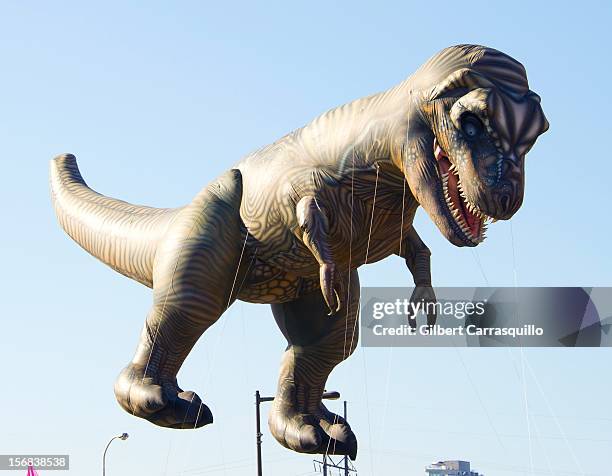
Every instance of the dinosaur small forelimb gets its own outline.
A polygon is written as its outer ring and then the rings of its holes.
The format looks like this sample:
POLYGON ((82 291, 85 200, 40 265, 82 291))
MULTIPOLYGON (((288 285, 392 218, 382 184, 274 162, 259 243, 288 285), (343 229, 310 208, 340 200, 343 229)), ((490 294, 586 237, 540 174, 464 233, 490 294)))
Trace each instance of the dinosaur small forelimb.
POLYGON ((431 278, 430 259, 431 253, 427 248, 426 250, 417 251, 406 257, 406 263, 413 276, 414 283, 418 286, 431 286, 431 278))
POLYGON ((339 279, 329 242, 329 221, 328 217, 314 196, 306 196, 299 201, 296 207, 296 214, 303 242, 312 253, 319 265, 319 275, 321 291, 332 316, 342 308, 343 282, 339 279))
POLYGON ((407 266, 411 272, 416 286, 431 286, 431 274, 430 261, 431 253, 429 249, 423 242, 414 227, 410 227, 403 240, 402 245, 401 257, 405 259, 407 266))
MULTIPOLYGON (((414 228, 410 227, 402 243, 402 250, 401 255, 405 260, 406 264, 412 275, 416 287, 413 292, 411 298, 411 302, 436 303, 436 298, 435 293, 432 287, 431 272, 431 253, 429 249, 423 242, 414 228)), ((427 321, 429 325, 434 325, 436 321, 435 307, 432 311, 427 313, 427 321)), ((410 325, 414 327, 416 326, 415 316, 411 316, 409 320, 410 325)))

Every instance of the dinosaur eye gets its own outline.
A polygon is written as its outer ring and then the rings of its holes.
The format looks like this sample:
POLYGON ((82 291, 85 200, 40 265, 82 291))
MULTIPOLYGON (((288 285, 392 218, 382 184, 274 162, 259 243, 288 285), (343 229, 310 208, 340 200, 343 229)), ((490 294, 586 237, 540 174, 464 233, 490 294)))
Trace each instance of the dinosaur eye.
POLYGON ((473 114, 469 113, 466 113, 461 116, 461 127, 462 131, 467 138, 475 138, 481 133, 483 129, 483 125, 479 118, 473 114))

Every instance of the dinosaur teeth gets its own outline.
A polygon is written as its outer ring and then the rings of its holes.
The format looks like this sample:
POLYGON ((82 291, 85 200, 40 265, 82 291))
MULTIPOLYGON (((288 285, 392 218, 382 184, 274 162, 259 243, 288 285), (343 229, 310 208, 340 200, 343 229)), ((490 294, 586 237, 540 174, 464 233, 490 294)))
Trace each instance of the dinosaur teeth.
MULTIPOLYGON (((449 161, 446 164, 446 168, 440 165, 439 169, 442 186, 442 193, 448 209, 452 218, 467 240, 474 244, 477 244, 484 240, 486 229, 486 221, 490 218, 480 211, 477 206, 469 201, 459 175, 457 166, 449 161), (468 219, 471 223, 472 218, 464 215, 467 211, 481 222, 477 233, 472 232, 472 227, 468 223, 468 219), (461 204, 454 204, 459 195, 461 204), (451 175, 454 181, 450 181, 451 175)), ((434 142, 434 157, 439 161, 445 158, 448 160, 447 156, 435 139, 434 142)))

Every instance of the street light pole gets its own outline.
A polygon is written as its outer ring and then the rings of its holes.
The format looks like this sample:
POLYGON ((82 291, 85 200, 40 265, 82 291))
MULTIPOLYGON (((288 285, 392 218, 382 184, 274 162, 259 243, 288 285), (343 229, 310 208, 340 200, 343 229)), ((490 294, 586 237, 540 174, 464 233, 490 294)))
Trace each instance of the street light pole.
MULTIPOLYGON (((348 459, 345 454, 344 461, 344 472, 345 476, 349 476, 349 463, 348 459)), ((343 416, 346 423, 347 420, 347 402, 348 401, 344 400, 343 405, 343 416)))
MULTIPOLYGON (((352 472, 356 474, 356 470, 353 465, 349 462, 349 458, 346 454, 339 462, 334 462, 334 461, 329 454, 325 453, 320 462, 317 458, 313 462, 315 465, 315 470, 318 470, 322 472, 323 476, 328 476, 330 469, 339 469, 345 476, 349 476, 352 472)), ((344 410, 343 414, 345 421, 347 417, 347 402, 344 400, 344 410)))
POLYGON ((110 445, 115 439, 125 440, 130 436, 126 433, 122 433, 121 435, 114 436, 108 443, 105 448, 103 455, 103 476, 107 475, 106 474, 105 469, 105 464, 106 456, 108 449, 110 445))
MULTIPOLYGON (((257 476, 262 476, 262 438, 260 416, 260 403, 273 401, 275 397, 262 397, 257 389, 255 393, 256 415, 256 436, 257 458, 257 476)), ((336 391, 330 392, 323 392, 322 399, 336 400, 340 398, 340 393, 336 391)))
POLYGON ((255 394, 256 402, 256 436, 257 456, 257 460, 258 476, 262 476, 262 470, 261 461, 262 457, 261 452, 261 436, 262 438, 260 419, 260 392, 257 390, 255 394))
POLYGON ((261 451, 262 439, 261 427, 260 416, 260 404, 262 401, 259 390, 255 392, 256 403, 256 434, 257 456, 257 475, 262 476, 262 449, 261 451))

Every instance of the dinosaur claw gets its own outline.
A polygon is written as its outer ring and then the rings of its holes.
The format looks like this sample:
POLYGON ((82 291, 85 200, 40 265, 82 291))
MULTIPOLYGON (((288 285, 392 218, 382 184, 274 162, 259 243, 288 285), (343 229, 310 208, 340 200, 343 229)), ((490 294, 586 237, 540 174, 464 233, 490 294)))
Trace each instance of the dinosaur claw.
POLYGON ((146 366, 130 363, 121 373, 115 384, 115 394, 118 402, 125 410, 133 415, 147 420, 156 425, 169 428, 182 429, 195 429, 214 422, 211 411, 201 400, 195 392, 182 390, 174 383, 163 382, 155 383, 158 379, 150 377, 143 378, 146 366))
POLYGON ((177 429, 195 429, 213 423, 213 416, 208 406, 204 404, 194 392, 180 392, 176 397, 170 400, 168 404, 164 409, 149 417, 149 421, 159 426, 177 429))
POLYGON ((342 305, 340 297, 337 291, 335 290, 334 289, 335 299, 336 297, 337 306, 335 312, 335 313, 339 312, 342 307, 342 305))

